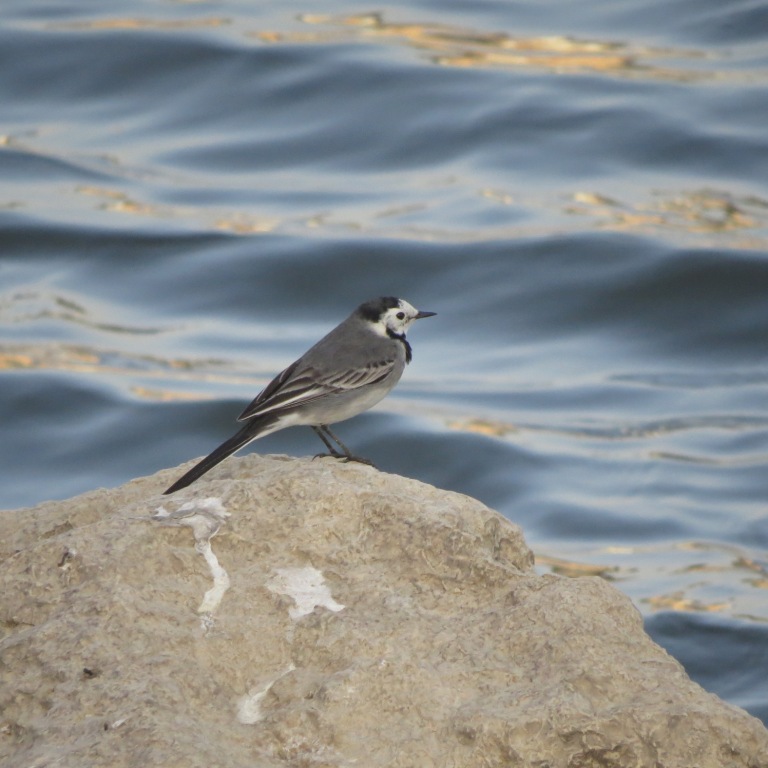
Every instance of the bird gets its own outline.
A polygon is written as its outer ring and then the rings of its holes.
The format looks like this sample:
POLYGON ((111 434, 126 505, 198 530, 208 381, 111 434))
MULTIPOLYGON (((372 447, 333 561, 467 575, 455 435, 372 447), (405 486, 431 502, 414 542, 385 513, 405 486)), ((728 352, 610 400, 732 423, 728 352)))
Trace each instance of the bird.
POLYGON ((163 495, 171 494, 188 486, 233 453, 255 440, 291 426, 309 425, 321 439, 329 453, 334 458, 371 464, 368 460, 354 456, 328 426, 351 418, 369 409, 385 397, 399 381, 412 356, 412 350, 405 333, 415 320, 435 316, 435 312, 418 310, 402 298, 386 296, 364 302, 301 357, 278 374, 250 403, 237 419, 244 424, 240 430, 210 453, 166 490, 163 495))

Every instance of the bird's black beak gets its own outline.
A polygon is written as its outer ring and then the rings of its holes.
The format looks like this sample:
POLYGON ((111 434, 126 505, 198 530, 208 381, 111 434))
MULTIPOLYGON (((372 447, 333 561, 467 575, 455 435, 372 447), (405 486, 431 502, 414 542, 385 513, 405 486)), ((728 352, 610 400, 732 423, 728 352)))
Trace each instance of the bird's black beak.
POLYGON ((417 315, 416 313, 415 319, 420 319, 429 317, 434 316, 438 313, 434 312, 426 311, 418 311, 417 315))

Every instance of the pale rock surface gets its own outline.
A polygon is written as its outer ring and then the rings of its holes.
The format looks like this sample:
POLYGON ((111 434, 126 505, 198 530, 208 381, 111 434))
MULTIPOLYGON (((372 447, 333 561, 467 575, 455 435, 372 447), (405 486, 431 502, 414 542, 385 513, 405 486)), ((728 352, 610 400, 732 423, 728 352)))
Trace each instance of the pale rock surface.
POLYGON ((165 766, 242 768, 289 766, 491 767, 499 766, 709 768, 768 766, 768 732, 760 722, 691 683, 679 664, 649 639, 631 602, 603 580, 536 576, 521 530, 475 500, 356 464, 254 456, 229 461, 171 498, 158 495, 181 472, 181 468, 68 500, 0 514, 0 622, 0 764, 5 767, 165 766))

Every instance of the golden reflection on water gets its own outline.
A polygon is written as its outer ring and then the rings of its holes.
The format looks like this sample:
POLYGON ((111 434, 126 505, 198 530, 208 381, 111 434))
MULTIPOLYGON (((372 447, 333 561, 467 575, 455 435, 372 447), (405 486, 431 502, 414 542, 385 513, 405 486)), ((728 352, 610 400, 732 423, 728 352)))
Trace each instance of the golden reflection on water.
POLYGON ((56 371, 96 377, 101 380, 109 378, 119 383, 125 382, 124 389, 137 398, 154 402, 197 401, 209 400, 215 396, 205 388, 211 384, 228 385, 235 389, 246 387, 257 389, 268 380, 268 374, 250 376, 230 369, 225 363, 214 360, 199 360, 173 359, 147 355, 136 355, 117 350, 70 344, 41 343, 24 345, 0 344, 0 372, 37 371, 56 371), (135 383, 137 379, 146 383, 135 383))
POLYGON ((307 25, 325 28, 304 32, 262 31, 255 35, 261 42, 318 44, 348 41, 386 43, 406 45, 430 54, 429 59, 437 65, 470 68, 533 68, 561 73, 600 73, 615 76, 687 81, 712 77, 711 73, 688 68, 661 66, 658 62, 672 59, 683 60, 705 59, 705 54, 699 51, 631 45, 623 42, 600 40, 580 40, 565 36, 528 37, 511 35, 503 32, 483 32, 460 27, 428 22, 407 24, 390 22, 380 13, 339 16, 304 14, 298 18, 307 25))
POLYGON ((510 424, 496 420, 474 419, 449 420, 446 425, 450 429, 475 433, 491 437, 504 437, 518 431, 516 427, 510 424))
POLYGON ((539 553, 536 554, 536 563, 540 571, 550 572, 569 577, 597 576, 612 581, 622 582, 624 591, 628 591, 645 611, 655 612, 659 611, 721 613, 751 621, 768 622, 768 602, 761 590, 768 590, 768 561, 760 562, 738 546, 718 542, 682 541, 644 546, 615 548, 605 547, 590 553, 589 557, 598 560, 597 564, 539 553), (647 588, 656 585, 659 590, 656 594, 634 594, 633 582, 647 588))
POLYGON ((139 399, 155 402, 177 402, 182 401, 195 402, 205 400, 213 400, 215 395, 195 392, 188 392, 142 386, 131 386, 130 391, 133 396, 139 399))
MULTIPOLYGON (((179 361, 165 360, 148 356, 132 356, 119 352, 80 345, 49 343, 23 345, 0 345, 0 371, 29 370, 63 371, 98 375, 115 374, 134 376, 138 373, 142 376, 167 376, 169 371, 175 369, 182 371, 190 364, 179 361)), ((201 378, 197 373, 193 378, 197 381, 201 378)))
MULTIPOLYGON (((22 343, 0 340, 0 372, 28 370, 61 371, 98 376, 114 375, 128 379, 139 377, 182 379, 186 377, 195 382, 210 380, 211 371, 215 372, 217 361, 203 361, 193 373, 194 364, 186 360, 167 359, 93 344, 44 341, 22 343)), ((136 325, 114 318, 106 319, 114 310, 80 298, 76 295, 29 286, 0 296, 0 326, 8 328, 10 333, 17 325, 30 329, 40 325, 43 336, 52 323, 62 334, 72 327, 76 336, 93 335, 103 338, 114 337, 129 344, 134 340, 143 348, 143 337, 168 332, 168 328, 136 325)))
POLYGON ((619 570, 617 566, 586 563, 555 557, 537 553, 535 559, 536 565, 548 568, 553 573, 573 578, 577 578, 587 576, 598 576, 608 580, 613 580, 611 575, 619 570))
MULTIPOLYGON (((342 42, 368 42, 406 45, 421 52, 427 52, 432 63, 442 66, 470 68, 532 68, 560 73, 597 73, 615 76, 673 80, 678 82, 727 77, 725 73, 678 66, 664 66, 661 62, 673 60, 690 62, 713 57, 697 50, 644 46, 609 40, 583 40, 561 35, 533 37, 517 36, 503 32, 481 31, 433 22, 399 23, 387 20, 382 13, 368 13, 339 16, 306 13, 298 17, 299 22, 312 27, 312 31, 284 32, 272 29, 245 33, 267 44, 332 44, 342 42)), ((165 31, 240 26, 242 21, 234 17, 197 18, 113 17, 49 23, 47 28, 104 31, 160 30, 165 31)))
MULTIPOLYGON (((599 228, 618 231, 674 231, 703 234, 744 233, 768 226, 768 200, 755 196, 736 196, 725 190, 703 188, 685 191, 655 191, 648 200, 637 202, 622 201, 594 192, 582 191, 574 193, 564 207, 566 214, 591 217, 599 228)), ((765 237, 756 237, 757 242, 761 246, 765 244, 765 237)))
MULTIPOLYGON (((585 219, 585 229, 597 229, 670 237, 679 236, 704 246, 714 245, 713 236, 721 246, 748 249, 764 249, 768 247, 768 201, 757 196, 737 196, 723 189, 709 189, 652 191, 648 199, 639 201, 623 200, 594 191, 577 191, 568 195, 564 202, 560 199, 518 201, 509 190, 482 188, 472 193, 486 201, 489 206, 514 206, 532 209, 541 208, 545 217, 561 207, 562 214, 574 220, 585 219)), ((515 225, 487 227, 481 230, 450 229, 438 226, 430 227, 411 223, 414 211, 422 211, 429 218, 434 203, 411 204, 366 212, 355 211, 345 215, 344 211, 285 219, 242 211, 208 211, 200 208, 163 205, 145 202, 118 190, 90 185, 78 185, 75 191, 80 195, 97 199, 98 208, 113 214, 143 216, 166 220, 175 220, 244 236, 276 232, 312 231, 317 234, 367 233, 378 236, 405 237, 415 240, 465 242, 551 235, 560 228, 550 225, 515 225), (407 226, 398 222, 400 216, 409 219, 407 226)), ((568 230, 581 230, 571 225, 568 230)))
POLYGON ((170 211, 161 206, 143 203, 133 199, 125 193, 117 190, 89 185, 79 185, 75 191, 79 194, 101 199, 100 208, 111 212, 144 215, 153 215, 163 217, 168 217, 170 211))
POLYGON ((731 602, 708 602, 688 597, 681 591, 675 591, 673 593, 646 598, 643 602, 647 604, 655 611, 697 612, 720 613, 727 611, 733 607, 731 602))
POLYGON ((209 212, 193 207, 174 206, 143 202, 119 190, 106 187, 87 185, 79 185, 75 191, 80 195, 98 199, 98 208, 111 213, 151 217, 167 221, 172 220, 185 221, 192 225, 197 224, 238 235, 249 235, 267 233, 273 231, 279 222, 275 217, 268 218, 242 212, 209 212))
POLYGON ((101 31, 106 30, 121 30, 125 31, 140 30, 183 30, 199 28, 215 28, 231 24, 231 19, 225 17, 178 19, 161 19, 130 17, 116 17, 70 22, 56 22, 46 25, 52 29, 69 29, 101 31))

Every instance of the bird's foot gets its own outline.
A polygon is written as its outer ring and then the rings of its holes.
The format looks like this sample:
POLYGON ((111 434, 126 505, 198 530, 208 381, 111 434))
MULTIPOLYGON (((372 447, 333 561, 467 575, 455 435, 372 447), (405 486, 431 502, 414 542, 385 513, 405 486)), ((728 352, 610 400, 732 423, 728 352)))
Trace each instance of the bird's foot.
POLYGON ((325 458, 346 459, 346 456, 344 454, 336 452, 322 452, 314 455, 312 458, 314 460, 318 458, 325 458))
POLYGON ((346 455, 342 453, 334 452, 332 453, 318 453, 313 456, 313 460, 317 458, 332 458, 341 460, 346 463, 351 462, 359 463, 376 468, 374 463, 370 460, 366 458, 353 455, 346 455))
POLYGON ((374 463, 370 460, 366 458, 353 455, 349 455, 341 457, 346 462, 352 462, 359 463, 376 468, 374 463))

